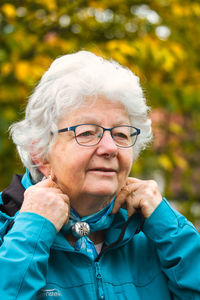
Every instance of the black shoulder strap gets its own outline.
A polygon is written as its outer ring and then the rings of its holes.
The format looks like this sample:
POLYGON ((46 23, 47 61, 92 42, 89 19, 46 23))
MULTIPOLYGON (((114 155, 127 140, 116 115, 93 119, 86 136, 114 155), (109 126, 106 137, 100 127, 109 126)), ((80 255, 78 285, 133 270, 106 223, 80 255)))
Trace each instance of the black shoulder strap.
POLYGON ((9 187, 8 187, 3 191, 1 196, 4 204, 0 205, 0 210, 10 216, 14 216, 16 212, 20 209, 23 202, 24 197, 24 193, 25 189, 22 185, 21 182, 23 175, 17 175, 19 174, 14 175, 11 183, 9 187))

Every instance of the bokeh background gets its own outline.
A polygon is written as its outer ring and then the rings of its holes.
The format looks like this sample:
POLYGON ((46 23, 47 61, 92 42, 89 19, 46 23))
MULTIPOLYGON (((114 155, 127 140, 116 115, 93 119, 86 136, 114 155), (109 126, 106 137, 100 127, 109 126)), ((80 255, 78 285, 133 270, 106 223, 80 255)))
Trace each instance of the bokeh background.
POLYGON ((133 166, 132 175, 143 179, 150 178, 156 179, 164 195, 200 229, 200 78, 200 2, 196 0, 151 0, 147 1, 121 0, 24 0, 6 1, 0 0, 0 190, 4 188, 9 184, 14 173, 20 173, 24 171, 8 133, 8 127, 14 121, 20 120, 23 116, 27 100, 41 76, 55 58, 63 54, 70 53, 83 49, 89 50, 106 58, 112 58, 134 71, 140 78, 148 103, 152 108, 151 114, 153 123, 154 143, 143 152, 138 160, 133 166))

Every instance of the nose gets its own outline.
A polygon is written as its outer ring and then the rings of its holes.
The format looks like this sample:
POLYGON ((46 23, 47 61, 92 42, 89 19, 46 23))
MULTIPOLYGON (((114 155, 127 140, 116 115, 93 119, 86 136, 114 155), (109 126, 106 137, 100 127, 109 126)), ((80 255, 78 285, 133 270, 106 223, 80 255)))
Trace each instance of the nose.
POLYGON ((118 152, 118 148, 115 143, 111 135, 111 132, 107 131, 104 131, 103 135, 99 143, 98 144, 97 153, 100 155, 112 156, 116 156, 118 152))

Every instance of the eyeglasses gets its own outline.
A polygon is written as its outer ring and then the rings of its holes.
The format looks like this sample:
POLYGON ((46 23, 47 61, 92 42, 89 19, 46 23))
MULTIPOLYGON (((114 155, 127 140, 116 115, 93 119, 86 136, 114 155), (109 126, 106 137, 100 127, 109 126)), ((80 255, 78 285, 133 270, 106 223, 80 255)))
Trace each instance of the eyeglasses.
POLYGON ((80 124, 78 125, 69 127, 58 130, 58 133, 61 133, 69 131, 73 131, 77 142, 79 145, 89 147, 97 145, 101 140, 105 131, 110 131, 111 137, 112 135, 113 140, 118 147, 127 148, 132 146, 136 143, 137 137, 140 133, 140 129, 133 127, 134 126, 124 125, 117 126, 110 128, 105 128, 99 125, 93 124, 80 124))

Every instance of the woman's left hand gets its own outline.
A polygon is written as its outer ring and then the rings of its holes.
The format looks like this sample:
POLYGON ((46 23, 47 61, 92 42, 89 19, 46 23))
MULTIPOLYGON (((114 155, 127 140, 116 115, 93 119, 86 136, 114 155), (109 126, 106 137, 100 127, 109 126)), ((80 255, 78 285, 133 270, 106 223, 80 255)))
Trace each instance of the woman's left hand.
POLYGON ((128 217, 140 211, 145 218, 148 218, 162 201, 162 197, 158 189, 157 183, 153 180, 141 180, 133 177, 129 177, 126 182, 126 183, 118 194, 113 207, 112 213, 116 214, 120 207, 126 208, 128 212, 128 217))

